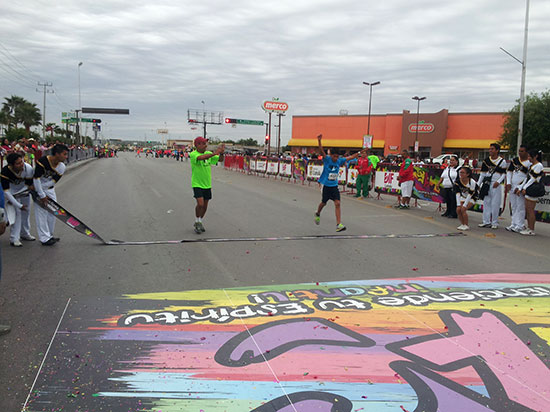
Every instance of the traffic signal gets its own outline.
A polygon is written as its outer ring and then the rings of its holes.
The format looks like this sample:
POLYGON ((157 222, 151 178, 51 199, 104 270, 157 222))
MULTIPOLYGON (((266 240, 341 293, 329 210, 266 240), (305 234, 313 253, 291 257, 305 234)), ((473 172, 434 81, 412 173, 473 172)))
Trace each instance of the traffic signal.
POLYGON ((229 118, 225 118, 225 123, 236 123, 236 119, 229 118))
POLYGON ((92 123, 97 124, 101 123, 102 120, 100 119, 92 119, 92 123))
POLYGON ((268 145, 269 143, 270 137, 271 136, 267 135, 265 137, 265 145, 268 145))

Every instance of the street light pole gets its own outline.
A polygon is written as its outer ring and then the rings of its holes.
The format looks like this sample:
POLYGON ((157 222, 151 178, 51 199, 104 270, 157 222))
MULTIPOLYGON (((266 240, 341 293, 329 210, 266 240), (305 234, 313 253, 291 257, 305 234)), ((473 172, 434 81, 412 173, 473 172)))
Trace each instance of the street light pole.
POLYGON ((415 96, 411 98, 417 101, 417 111, 416 124, 415 143, 414 152, 415 150, 415 157, 416 155, 417 147, 419 146, 418 141, 419 118, 419 109, 420 101, 424 100, 427 98, 425 97, 421 97, 415 96))
POLYGON ((363 84, 369 86, 369 103, 368 116, 368 120, 367 135, 370 135, 370 125, 371 109, 372 91, 372 87, 380 84, 380 81, 375 81, 377 82, 368 83, 370 82, 363 82, 363 84))
POLYGON ((80 142, 80 121, 79 112, 80 114, 82 108, 81 105, 81 93, 80 72, 80 68, 83 64, 83 62, 79 62, 78 65, 78 107, 76 111, 77 115, 76 134, 76 143, 79 144, 80 142))
POLYGON ((529 11, 530 0, 526 0, 526 10, 524 32, 523 57, 523 60, 520 60, 514 56, 502 47, 500 49, 522 65, 521 83, 520 90, 520 105, 519 109, 518 132, 516 153, 519 155, 519 148, 522 143, 524 113, 525 91, 526 63, 527 55, 528 33, 529 11))
POLYGON ((281 131, 281 118, 286 115, 282 113, 278 113, 279 120, 278 125, 278 129, 277 148, 277 154, 281 153, 280 152, 281 131))

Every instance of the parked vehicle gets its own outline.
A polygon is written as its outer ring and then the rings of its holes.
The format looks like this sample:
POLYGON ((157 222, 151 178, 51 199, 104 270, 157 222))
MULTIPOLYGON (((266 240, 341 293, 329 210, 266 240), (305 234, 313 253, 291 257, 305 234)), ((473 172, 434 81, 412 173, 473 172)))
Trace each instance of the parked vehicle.
POLYGON ((443 154, 431 159, 431 163, 436 164, 443 164, 444 162, 448 164, 449 160, 451 156, 457 156, 459 160, 459 166, 462 166, 464 163, 464 159, 460 158, 458 155, 452 154, 443 154))

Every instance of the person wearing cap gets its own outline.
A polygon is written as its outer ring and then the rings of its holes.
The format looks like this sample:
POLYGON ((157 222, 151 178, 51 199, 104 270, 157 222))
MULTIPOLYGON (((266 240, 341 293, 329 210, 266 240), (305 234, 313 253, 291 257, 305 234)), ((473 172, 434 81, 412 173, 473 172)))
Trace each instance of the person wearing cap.
POLYGON ((195 233, 199 234, 206 231, 203 224, 203 219, 206 213, 209 201, 212 197, 211 185, 211 166, 217 164, 223 157, 225 147, 223 144, 218 147, 215 152, 207 151, 208 140, 202 137, 197 137, 194 141, 195 150, 188 155, 191 163, 192 179, 192 188, 196 202, 195 213, 196 219, 194 225, 194 229, 195 233))

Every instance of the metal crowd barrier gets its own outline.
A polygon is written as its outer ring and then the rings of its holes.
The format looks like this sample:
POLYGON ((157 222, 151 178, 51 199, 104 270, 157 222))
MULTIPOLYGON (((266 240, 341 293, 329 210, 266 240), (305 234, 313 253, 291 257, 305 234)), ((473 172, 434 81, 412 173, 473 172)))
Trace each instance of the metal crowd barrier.
MULTIPOLYGON (((323 161, 315 159, 308 160, 300 159, 283 159, 251 156, 233 155, 224 155, 224 168, 268 178, 273 177, 287 180, 302 184, 316 182, 320 177, 323 167, 323 161)), ((444 167, 437 165, 427 164, 429 165, 414 165, 414 183, 412 196, 415 200, 415 205, 419 200, 438 203, 439 209, 444 201, 440 193, 439 181, 444 167)), ((379 200, 381 193, 400 197, 401 191, 397 179, 400 167, 387 163, 379 163, 374 175, 372 186, 379 200)), ((340 168, 338 180, 343 192, 349 191, 354 193, 357 171, 354 164, 349 162, 340 168)), ((538 221, 550 223, 550 175, 543 178, 546 188, 546 195, 538 199, 536 209, 538 221)), ((474 207, 474 211, 482 212, 482 201, 478 201, 474 207)), ((479 168, 474 173, 473 179, 477 180, 479 176, 479 168)), ((503 202, 503 208, 505 196, 502 196, 503 202)), ((502 188, 504 193, 504 184, 502 188)))

